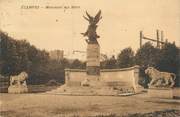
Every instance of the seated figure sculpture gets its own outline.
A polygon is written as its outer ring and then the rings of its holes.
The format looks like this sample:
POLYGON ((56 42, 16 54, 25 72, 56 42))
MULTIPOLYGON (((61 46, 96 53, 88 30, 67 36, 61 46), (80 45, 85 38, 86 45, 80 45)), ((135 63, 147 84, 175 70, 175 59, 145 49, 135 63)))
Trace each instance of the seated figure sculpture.
POLYGON ((148 67, 145 71, 145 72, 149 77, 150 79, 151 77, 151 82, 147 85, 152 88, 152 87, 156 87, 157 89, 157 87, 162 88, 172 88, 174 86, 175 82, 176 75, 174 73, 162 72, 159 71, 153 67, 148 67))
POLYGON ((11 93, 23 93, 28 92, 26 81, 28 77, 28 74, 26 72, 22 72, 18 75, 12 76, 10 76, 10 85, 8 89, 8 92, 11 93))

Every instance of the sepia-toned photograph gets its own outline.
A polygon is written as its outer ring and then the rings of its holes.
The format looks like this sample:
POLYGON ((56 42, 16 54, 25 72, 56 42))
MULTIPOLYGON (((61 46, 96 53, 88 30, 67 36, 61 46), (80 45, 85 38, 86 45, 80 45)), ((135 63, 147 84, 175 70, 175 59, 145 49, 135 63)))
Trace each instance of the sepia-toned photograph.
POLYGON ((113 0, 109 1, 105 0, 0 0, 0 117, 180 117, 180 0, 113 0))

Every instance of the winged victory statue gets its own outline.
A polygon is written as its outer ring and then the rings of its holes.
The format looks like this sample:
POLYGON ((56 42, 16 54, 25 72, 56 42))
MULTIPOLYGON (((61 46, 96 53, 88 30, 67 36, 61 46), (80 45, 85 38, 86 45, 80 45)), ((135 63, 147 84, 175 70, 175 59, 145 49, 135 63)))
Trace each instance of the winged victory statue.
POLYGON ((97 24, 102 18, 101 14, 101 10, 99 10, 99 11, 96 15, 95 17, 94 17, 90 15, 89 14, 86 10, 86 13, 87 17, 83 16, 85 20, 86 19, 89 23, 89 25, 87 30, 85 33, 81 33, 85 38, 87 35, 88 39, 86 39, 86 42, 89 43, 98 43, 97 40, 97 38, 101 38, 99 37, 101 36, 97 35, 96 30, 98 26, 97 24))

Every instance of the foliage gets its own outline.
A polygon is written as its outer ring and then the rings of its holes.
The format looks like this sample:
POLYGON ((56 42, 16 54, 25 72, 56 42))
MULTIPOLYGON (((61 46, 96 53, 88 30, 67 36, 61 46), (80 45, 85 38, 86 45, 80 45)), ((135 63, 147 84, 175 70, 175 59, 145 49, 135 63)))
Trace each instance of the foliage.
POLYGON ((138 49, 136 54, 135 59, 136 64, 140 65, 141 67, 146 68, 149 66, 156 67, 158 60, 159 62, 160 56, 160 49, 156 48, 150 43, 148 43, 150 42, 146 43, 139 49, 138 49))
POLYGON ((141 66, 140 71, 141 71, 140 74, 143 79, 144 77, 143 81, 142 78, 140 84, 143 84, 146 88, 149 81, 147 77, 148 77, 144 72, 145 69, 149 66, 154 67, 159 70, 162 71, 175 73, 177 75, 176 82, 177 83, 176 86, 178 85, 179 79, 178 72, 180 69, 179 57, 180 49, 174 44, 169 43, 165 43, 163 47, 161 49, 155 48, 152 44, 148 42, 149 43, 145 43, 140 49, 138 49, 136 54, 135 59, 136 64, 141 66))
POLYGON ((86 65, 86 63, 84 62, 79 61, 81 60, 76 59, 74 61, 73 59, 72 65, 71 63, 70 68, 75 69, 85 69, 86 65))
MULTIPOLYGON (((63 83, 64 81, 64 69, 66 68, 81 69, 85 69, 86 63, 81 61, 77 59, 72 61, 66 59, 58 60, 51 60, 47 51, 38 49, 25 40, 16 40, 9 36, 5 33, 0 31, 0 72, 3 76, 7 76, 19 74, 20 72, 24 71, 28 72, 29 76, 28 83, 33 84, 39 84, 48 82, 50 80, 54 80, 63 83)), ((180 85, 180 60, 180 49, 174 44, 169 43, 165 43, 161 49, 156 48, 149 42, 144 44, 141 48, 138 49, 135 55, 133 50, 129 47, 124 49, 118 54, 117 59, 113 56, 106 60, 101 62, 101 68, 105 69, 109 69, 120 68, 130 67, 136 64, 140 66, 141 79, 140 83, 147 88, 148 79, 144 72, 144 71, 148 66, 152 66, 161 71, 170 72, 177 74, 176 82, 176 86, 180 85)))
POLYGON ((70 61, 66 59, 56 60, 51 60, 48 53, 44 50, 42 50, 38 49, 25 40, 16 40, 9 36, 5 33, 4 32, 0 32, 0 37, 1 41, 0 46, 0 74, 4 75, 5 76, 16 75, 23 71, 25 71, 29 74, 28 83, 29 84, 42 84, 46 83, 50 80, 54 80, 63 83, 64 81, 64 69, 67 68, 78 68, 82 69, 85 68, 85 62, 82 62, 76 59, 71 64, 70 61))
POLYGON ((180 60, 179 56, 180 52, 180 49, 177 48, 175 44, 167 43, 162 47, 160 56, 161 56, 160 60, 157 64, 158 68, 164 71, 172 72, 177 73, 178 71, 177 67, 178 69, 180 66, 179 67, 180 63, 179 65, 180 61, 178 60, 180 60))
POLYGON ((111 58, 101 62, 101 68, 104 69, 112 69, 116 68, 117 59, 116 61, 115 56, 112 56, 111 58))
POLYGON ((160 69, 162 71, 170 72, 175 73, 177 77, 176 80, 176 86, 179 85, 180 87, 180 76, 179 76, 180 74, 177 72, 180 72, 180 49, 177 47, 176 47, 175 43, 171 44, 172 43, 166 43, 162 48, 161 50, 160 59, 157 64, 158 69, 160 69))
POLYGON ((147 75, 144 73, 145 69, 149 66, 154 67, 156 67, 156 64, 160 57, 160 51, 159 49, 154 47, 150 42, 146 42, 148 43, 145 43, 142 47, 137 50, 135 57, 135 63, 140 66, 140 74, 141 78, 139 82, 139 84, 144 85, 142 86, 147 87, 148 82, 149 84, 149 79, 147 75))
POLYGON ((1 73, 4 75, 12 75, 20 73, 22 71, 27 71, 27 72, 35 66, 46 63, 48 60, 48 54, 47 52, 36 49, 35 47, 30 45, 26 40, 15 40, 7 35, 7 34, 1 32, 0 34, 1 42, 1 54, 2 68, 1 73))
POLYGON ((25 40, 16 40, 6 34, 7 33, 0 32, 0 40, 1 38, 0 49, 1 50, 0 57, 1 69, 0 73, 5 76, 16 75, 23 71, 24 71, 28 72, 29 76, 28 82, 33 84, 34 82, 35 84, 42 83, 48 81, 48 79, 58 79, 59 77, 60 76, 60 80, 63 76, 63 75, 58 75, 63 73, 63 68, 58 66, 58 64, 54 63, 53 62, 49 60, 49 57, 48 52, 47 52, 44 50, 40 50, 35 47, 25 40), (56 76, 55 78, 52 74, 55 74, 56 76))
POLYGON ((122 52, 118 54, 117 60, 117 64, 119 68, 123 68, 132 67, 134 64, 134 54, 133 50, 129 47, 130 48, 126 48, 121 51, 122 52))

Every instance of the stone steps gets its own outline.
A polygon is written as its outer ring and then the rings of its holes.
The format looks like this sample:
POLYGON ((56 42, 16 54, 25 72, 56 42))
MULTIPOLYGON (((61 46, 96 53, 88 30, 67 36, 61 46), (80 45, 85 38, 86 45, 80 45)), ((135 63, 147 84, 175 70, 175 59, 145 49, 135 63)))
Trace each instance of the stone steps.
MULTIPOLYGON (((58 94, 73 95, 110 95, 108 96, 113 95, 118 95, 124 93, 130 93, 130 92, 123 92, 120 90, 114 89, 111 87, 106 87, 108 86, 104 87, 81 87, 83 86, 77 87, 69 87, 65 85, 62 86, 54 90, 46 92, 46 93, 51 94, 58 94)), ((131 94, 132 93, 134 92, 131 92, 131 94)))

